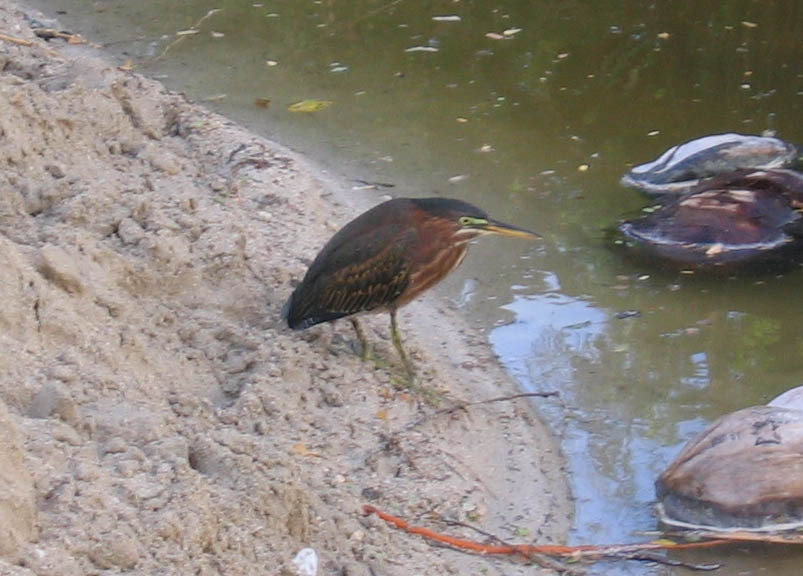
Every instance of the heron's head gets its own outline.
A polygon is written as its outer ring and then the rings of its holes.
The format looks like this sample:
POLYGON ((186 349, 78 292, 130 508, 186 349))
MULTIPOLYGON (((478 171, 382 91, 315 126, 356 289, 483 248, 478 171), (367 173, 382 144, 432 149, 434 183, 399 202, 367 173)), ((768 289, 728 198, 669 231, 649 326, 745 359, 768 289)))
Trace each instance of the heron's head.
POLYGON ((427 213, 429 217, 436 220, 439 227, 443 232, 451 235, 451 239, 457 244, 462 244, 478 236, 490 234, 532 239, 540 239, 541 236, 531 231, 493 219, 482 210, 464 201, 446 198, 424 198, 413 200, 417 207, 427 213))

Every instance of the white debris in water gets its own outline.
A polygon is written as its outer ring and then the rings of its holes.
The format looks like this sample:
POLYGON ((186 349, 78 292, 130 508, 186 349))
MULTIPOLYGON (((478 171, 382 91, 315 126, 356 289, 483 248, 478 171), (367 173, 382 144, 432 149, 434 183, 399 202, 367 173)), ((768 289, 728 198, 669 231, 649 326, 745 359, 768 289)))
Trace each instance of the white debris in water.
POLYGON ((411 53, 412 52, 439 52, 438 48, 430 46, 416 46, 405 49, 405 52, 411 53))
POLYGON ((461 21, 461 17, 457 15, 443 15, 441 16, 433 16, 432 19, 433 21, 444 22, 457 22, 461 21))

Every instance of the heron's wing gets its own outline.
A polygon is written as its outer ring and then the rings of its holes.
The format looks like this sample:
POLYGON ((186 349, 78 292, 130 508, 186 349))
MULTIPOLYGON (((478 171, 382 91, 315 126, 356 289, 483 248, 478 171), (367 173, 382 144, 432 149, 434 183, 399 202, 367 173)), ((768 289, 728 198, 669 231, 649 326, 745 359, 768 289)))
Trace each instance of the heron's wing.
POLYGON ((408 287, 411 272, 410 247, 418 236, 414 229, 398 229, 391 226, 372 230, 368 233, 337 234, 323 249, 311 266, 303 281, 296 289, 288 303, 286 317, 290 327, 300 329, 353 314, 391 306, 408 287))

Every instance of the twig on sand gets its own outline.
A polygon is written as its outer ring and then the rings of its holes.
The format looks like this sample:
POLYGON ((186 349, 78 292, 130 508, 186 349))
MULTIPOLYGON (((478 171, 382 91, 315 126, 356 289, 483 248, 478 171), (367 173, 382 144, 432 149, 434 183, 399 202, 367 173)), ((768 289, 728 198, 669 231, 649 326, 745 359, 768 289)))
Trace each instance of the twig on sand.
MULTIPOLYGON (((584 573, 573 568, 561 561, 542 554, 537 554, 533 553, 529 559, 540 566, 554 570, 563 574, 572 575, 580 575, 584 573)), ((495 535, 485 531, 470 524, 453 520, 442 519, 443 522, 450 526, 457 526, 466 528, 484 536, 488 539, 503 545, 511 545, 495 535)))
POLYGON ((512 401, 518 399, 527 398, 542 397, 542 398, 559 396, 559 391, 546 391, 544 392, 530 392, 520 393, 469 402, 460 402, 451 406, 439 409, 424 415, 417 420, 405 426, 404 431, 408 431, 417 427, 434 417, 459 411, 464 411, 469 407, 500 402, 512 401))
POLYGON ((0 33, 0 40, 14 44, 29 47, 35 44, 30 40, 15 37, 0 33))
MULTIPOLYGON (((412 525, 400 518, 382 511, 371 505, 364 505, 363 510, 366 515, 374 514, 386 522, 407 533, 419 535, 428 540, 465 552, 482 555, 521 557, 529 561, 539 562, 544 557, 565 559, 569 561, 612 559, 622 559, 654 562, 701 571, 709 571, 719 569, 719 564, 691 564, 657 555, 655 551, 682 550, 708 548, 731 543, 728 539, 721 539, 693 542, 678 542, 666 540, 618 545, 586 545, 578 546, 507 544, 494 537, 493 539, 500 543, 488 544, 443 534, 424 527, 412 525)), ((563 564, 559 562, 555 567, 560 570, 563 564)))
POLYGON ((25 47, 32 47, 37 46, 46 52, 51 57, 60 59, 63 57, 58 52, 44 46, 37 42, 0 33, 0 40, 17 45, 25 47))
POLYGON ((54 39, 62 39, 73 45, 82 44, 87 44, 86 40, 79 34, 77 34, 67 31, 62 31, 51 28, 35 28, 33 31, 36 36, 47 41, 54 39))

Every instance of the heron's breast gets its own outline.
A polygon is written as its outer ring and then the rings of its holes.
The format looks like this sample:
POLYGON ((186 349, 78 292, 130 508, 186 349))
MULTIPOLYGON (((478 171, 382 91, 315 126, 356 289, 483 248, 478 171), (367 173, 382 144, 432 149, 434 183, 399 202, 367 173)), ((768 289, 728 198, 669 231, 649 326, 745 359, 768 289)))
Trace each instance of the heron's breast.
POLYGON ((400 297, 395 306, 397 308, 405 305, 422 293, 435 285, 460 265, 467 253, 468 243, 437 251, 429 258, 423 262, 419 262, 411 272, 408 288, 400 297))

